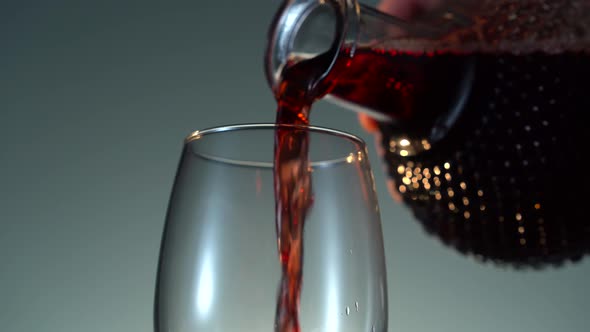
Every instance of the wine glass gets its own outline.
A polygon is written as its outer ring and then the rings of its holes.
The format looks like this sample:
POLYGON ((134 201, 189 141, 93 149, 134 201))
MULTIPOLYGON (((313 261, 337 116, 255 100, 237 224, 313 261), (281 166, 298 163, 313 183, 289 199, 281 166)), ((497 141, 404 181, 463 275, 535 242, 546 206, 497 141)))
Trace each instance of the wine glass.
POLYGON ((303 240, 304 252, 301 295, 298 314, 302 332, 329 332, 350 331, 385 332, 387 328, 387 294, 385 260, 380 216, 373 178, 364 142, 355 136, 326 128, 263 124, 250 124, 214 128, 195 132, 186 138, 170 201, 161 246, 155 301, 155 332, 183 332, 280 331, 275 322, 282 270, 277 248, 277 229, 275 223, 275 193, 273 170, 275 130, 306 130, 309 138, 309 155, 313 192, 313 204, 306 217, 303 240))

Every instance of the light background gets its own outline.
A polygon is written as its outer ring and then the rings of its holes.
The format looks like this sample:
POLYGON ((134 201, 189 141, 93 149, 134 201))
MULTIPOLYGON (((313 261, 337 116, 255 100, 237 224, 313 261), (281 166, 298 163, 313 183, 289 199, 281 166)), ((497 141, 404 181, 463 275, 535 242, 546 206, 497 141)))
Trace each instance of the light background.
MULTIPOLYGON (((0 330, 8 332, 59 332, 76 331, 143 332, 152 330, 152 309, 158 250, 167 202, 185 134, 191 130, 232 123, 273 121, 275 104, 263 76, 262 61, 267 27, 278 4, 278 0, 220 1, 81 1, 1 0, 0 13, 0 330)), ((353 113, 323 102, 314 110, 313 123, 359 134, 368 141, 382 211, 389 279, 390 331, 537 331, 589 331, 590 261, 541 272, 517 272, 475 262, 447 248, 424 233, 405 208, 392 201, 387 194, 384 175, 370 137, 362 132, 353 113)))

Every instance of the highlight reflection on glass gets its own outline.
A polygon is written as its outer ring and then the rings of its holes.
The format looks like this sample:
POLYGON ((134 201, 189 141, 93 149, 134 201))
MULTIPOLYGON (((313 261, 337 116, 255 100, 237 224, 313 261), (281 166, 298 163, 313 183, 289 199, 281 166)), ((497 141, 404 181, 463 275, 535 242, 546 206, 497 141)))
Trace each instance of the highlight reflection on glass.
POLYGON ((212 271, 210 252, 205 252, 203 262, 200 268, 199 275, 198 279, 196 296, 197 302, 198 316, 202 319, 207 319, 208 314, 212 305, 214 288, 213 275, 213 269, 212 271))
MULTIPOLYGON (((161 248, 155 304, 155 332, 276 331, 275 322, 278 288, 282 273, 277 251, 273 173, 273 149, 276 125, 240 125, 194 132, 186 140, 171 198, 161 248)), ((366 331, 387 332, 387 291, 383 244, 379 211, 371 172, 364 143, 354 136, 326 129, 310 128, 310 155, 314 193, 314 205, 307 218, 304 237, 303 284, 299 314, 302 331, 327 332, 366 331)))

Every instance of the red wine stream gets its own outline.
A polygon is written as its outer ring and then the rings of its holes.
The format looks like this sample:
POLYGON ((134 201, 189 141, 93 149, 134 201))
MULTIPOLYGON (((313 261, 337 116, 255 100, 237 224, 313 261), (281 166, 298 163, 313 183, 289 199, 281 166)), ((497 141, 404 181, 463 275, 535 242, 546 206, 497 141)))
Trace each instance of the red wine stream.
POLYGON ((311 173, 311 167, 308 154, 309 146, 309 132, 305 126, 309 124, 309 112, 313 101, 322 96, 321 91, 313 89, 313 81, 318 75, 314 73, 314 69, 320 69, 319 63, 315 59, 311 61, 303 61, 284 69, 282 77, 282 81, 276 93, 278 105, 276 124, 286 126, 277 128, 275 136, 275 151, 274 174, 276 209, 276 227, 279 256, 282 268, 282 278, 279 286, 275 322, 275 332, 300 332, 299 313, 299 304, 302 285, 303 267, 303 232, 306 216, 313 203, 313 197, 311 173))

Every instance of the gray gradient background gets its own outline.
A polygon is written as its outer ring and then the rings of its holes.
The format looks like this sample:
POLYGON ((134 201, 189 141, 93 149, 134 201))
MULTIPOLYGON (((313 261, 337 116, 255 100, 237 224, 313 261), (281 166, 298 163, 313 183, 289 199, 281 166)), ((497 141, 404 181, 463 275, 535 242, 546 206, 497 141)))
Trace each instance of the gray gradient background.
MULTIPOLYGON (((82 1, 0 0, 0 332, 59 332, 76 331, 143 332, 152 330, 153 295, 159 243, 163 226, 165 211, 184 135, 193 130, 222 124, 273 120, 275 104, 263 77, 262 58, 267 26, 277 6, 278 0, 222 1, 82 1)), ((447 248, 424 233, 405 208, 389 199, 383 174, 371 139, 361 131, 354 115, 322 101, 313 115, 314 124, 333 127, 361 135, 369 144, 382 211, 389 278, 390 331, 589 331, 590 261, 541 272, 516 272, 478 263, 447 248)))

